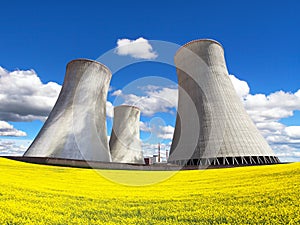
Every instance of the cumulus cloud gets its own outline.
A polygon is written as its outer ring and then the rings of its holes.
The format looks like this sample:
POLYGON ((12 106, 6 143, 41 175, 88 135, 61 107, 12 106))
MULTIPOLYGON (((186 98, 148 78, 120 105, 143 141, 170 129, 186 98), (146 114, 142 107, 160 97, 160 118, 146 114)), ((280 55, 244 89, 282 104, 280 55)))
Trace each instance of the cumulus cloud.
POLYGON ((146 122, 140 121, 140 130, 146 132, 146 133, 150 133, 150 137, 147 139, 151 139, 160 140, 158 139, 167 140, 172 140, 174 131, 175 128, 173 126, 169 125, 160 125, 160 122, 156 122, 158 121, 154 119, 149 122, 146 122))
POLYGON ((122 94, 122 90, 117 90, 115 91, 110 95, 115 96, 120 96, 122 94))
POLYGON ((262 122, 268 120, 276 121, 288 117, 293 116, 293 112, 296 110, 300 110, 300 88, 297 92, 293 93, 288 92, 280 91, 275 92, 268 95, 262 94, 250 94, 250 89, 246 81, 243 81, 237 78, 233 75, 229 75, 235 89, 238 95, 243 101, 245 107, 247 111, 255 122, 262 122))
POLYGON ((110 86, 109 85, 108 92, 110 92, 114 90, 114 87, 110 86))
POLYGON ((250 90, 250 89, 247 82, 245 81, 240 80, 233 75, 229 75, 231 82, 232 82, 235 89, 239 97, 242 99, 248 95, 250 90))
POLYGON ((116 50, 116 54, 124 56, 130 56, 137 59, 153 59, 157 58, 157 54, 153 49, 153 48, 147 39, 145 39, 142 37, 139 38, 135 40, 125 39, 118 39, 117 44, 116 50))
POLYGON ((174 110, 177 106, 178 92, 177 88, 163 87, 159 87, 153 88, 153 86, 149 86, 143 87, 144 95, 140 96, 133 94, 125 94, 120 90, 113 92, 124 100, 124 104, 133 105, 139 107, 141 110, 142 115, 151 116, 158 112, 173 113, 174 115, 174 110))
POLYGON ((4 121, 0 121, 0 136, 6 136, 17 137, 26 136, 27 134, 25 132, 18 130, 13 127, 14 126, 4 121))
POLYGON ((61 86, 54 82, 50 82, 43 84, 38 76, 34 70, 18 70, 10 72, 1 67, 0 68, 0 120, 9 121, 25 121, 40 120, 44 121, 47 117, 56 101, 61 88, 61 86))
POLYGON ((290 126, 285 128, 285 133, 292 139, 299 139, 299 143, 300 141, 300 126, 290 126))
MULTIPOLYGON (((289 93, 281 91, 277 91, 277 92, 269 94, 271 95, 257 94, 253 95, 249 94, 246 98, 244 102, 245 103, 245 107, 249 112, 250 115, 254 115, 259 113, 263 114, 259 117, 269 120, 277 120, 288 117, 293 116, 293 111, 300 110, 300 96, 297 95, 297 93, 289 93)), ((254 117, 255 120, 260 119, 254 117)))
POLYGON ((32 142, 31 140, 16 140, 4 139, 0 139, 0 155, 5 156, 22 156, 32 142))
POLYGON ((291 145, 286 144, 282 144, 280 145, 276 145, 272 146, 273 150, 275 151, 277 156, 280 157, 281 161, 284 162, 300 161, 300 154, 299 150, 300 146, 296 147, 291 146, 291 145))
POLYGON ((159 127, 161 131, 158 135, 159 138, 172 140, 174 131, 174 127, 169 125, 165 126, 161 126, 159 127))
POLYGON ((142 121, 140 121, 140 130, 146 132, 151 132, 151 129, 149 123, 146 123, 142 121))
POLYGON ((234 76, 230 75, 231 80, 237 93, 242 100, 246 110, 262 134, 264 136, 275 152, 284 161, 292 160, 300 161, 300 126, 287 126, 280 122, 281 119, 293 116, 295 111, 300 109, 300 90, 294 93, 281 91, 277 91, 268 95, 262 94, 250 94, 250 90, 247 82, 240 80, 234 76))
POLYGON ((112 118, 113 118, 114 114, 114 107, 111 102, 107 101, 106 104, 106 113, 107 117, 112 118))

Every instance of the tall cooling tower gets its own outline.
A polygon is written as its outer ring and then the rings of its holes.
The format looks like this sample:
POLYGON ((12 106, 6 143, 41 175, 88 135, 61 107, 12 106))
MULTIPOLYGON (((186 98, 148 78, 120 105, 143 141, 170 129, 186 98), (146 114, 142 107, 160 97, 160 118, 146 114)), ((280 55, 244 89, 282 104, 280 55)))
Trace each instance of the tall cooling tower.
POLYGON ((223 48, 219 43, 213 40, 204 39, 190 42, 179 49, 175 56, 175 62, 177 70, 179 90, 179 94, 178 107, 175 130, 170 152, 169 162, 181 165, 224 165, 247 164, 259 164, 278 163, 279 159, 275 155, 271 148, 262 136, 245 110, 243 105, 237 94, 229 77, 225 61, 223 48))
POLYGON ((134 106, 125 105, 121 105, 114 108, 114 115, 113 126, 109 144, 110 146, 110 150, 113 162, 128 163, 144 164, 144 160, 141 146, 140 137, 140 109, 134 106))
POLYGON ((78 59, 69 62, 66 69, 66 73, 63 86, 57 101, 48 118, 34 141, 24 155, 30 157, 48 157, 109 162, 111 161, 107 137, 106 118, 106 101, 109 84, 111 77, 111 73, 107 67, 95 61, 83 59, 78 59))

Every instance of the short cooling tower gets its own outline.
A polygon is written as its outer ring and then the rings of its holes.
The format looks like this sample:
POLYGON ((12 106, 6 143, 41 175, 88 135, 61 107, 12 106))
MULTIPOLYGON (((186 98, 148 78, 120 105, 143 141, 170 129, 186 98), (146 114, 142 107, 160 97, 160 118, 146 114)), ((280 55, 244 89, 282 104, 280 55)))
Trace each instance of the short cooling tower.
POLYGON ((271 148, 262 136, 245 110, 243 105, 237 94, 229 77, 225 61, 223 48, 217 41, 205 39, 189 42, 179 49, 175 56, 175 62, 177 69, 179 92, 178 109, 175 130, 170 153, 169 162, 181 165, 227 165, 250 164, 261 164, 278 163, 279 159, 275 155, 271 148))
POLYGON ((109 144, 110 146, 110 150, 112 158, 112 162, 144 164, 144 160, 141 146, 140 137, 140 109, 134 106, 122 105, 114 108, 114 115, 113 126, 109 144))
POLYGON ((106 101, 109 84, 111 77, 111 73, 107 67, 95 61, 83 59, 79 59, 69 62, 66 69, 66 73, 63 86, 57 101, 48 118, 34 141, 24 155, 30 157, 46 157, 72 159, 111 162, 111 157, 109 151, 107 136, 106 119, 106 101))

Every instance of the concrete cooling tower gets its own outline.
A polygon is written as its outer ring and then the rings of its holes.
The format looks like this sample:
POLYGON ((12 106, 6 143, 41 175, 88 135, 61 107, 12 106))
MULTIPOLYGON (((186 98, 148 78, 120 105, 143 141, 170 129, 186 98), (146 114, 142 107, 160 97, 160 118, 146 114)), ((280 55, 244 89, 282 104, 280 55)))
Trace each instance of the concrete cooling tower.
POLYGON ((26 157, 45 157, 60 158, 95 161, 111 162, 111 157, 109 151, 107 136, 106 119, 106 101, 109 84, 111 77, 111 73, 107 67, 95 61, 83 59, 77 59, 68 63, 65 77, 61 92, 56 103, 44 125, 35 139, 24 155, 26 157))
POLYGON ((113 126, 109 144, 110 146, 110 150, 113 162, 125 163, 129 163, 144 164, 144 160, 141 146, 140 137, 140 109, 134 106, 122 105, 114 108, 114 115, 113 126))
POLYGON ((178 109, 177 114, 175 130, 170 152, 169 162, 181 165, 224 165, 261 164, 278 163, 279 159, 275 155, 271 148, 262 136, 245 110, 243 105, 237 94, 229 77, 225 61, 223 47, 217 41, 204 39, 205 40, 196 40, 188 43, 179 49, 175 56, 175 62, 177 70, 179 91, 178 109))

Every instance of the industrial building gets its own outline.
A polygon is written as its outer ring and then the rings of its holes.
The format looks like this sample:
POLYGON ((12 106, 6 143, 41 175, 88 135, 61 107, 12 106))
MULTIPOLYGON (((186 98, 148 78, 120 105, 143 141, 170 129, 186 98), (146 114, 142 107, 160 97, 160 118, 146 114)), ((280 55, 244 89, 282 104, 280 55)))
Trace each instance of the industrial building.
POLYGON ((38 157, 61 158, 65 159, 95 161, 110 162, 111 160, 107 138, 106 117, 106 99, 110 81, 112 76, 110 70, 106 67, 98 62, 84 59, 79 59, 69 62, 66 69, 66 73, 63 85, 57 101, 44 125, 35 139, 24 155, 26 157, 38 157))
POLYGON ((178 106, 175 130, 170 151, 169 163, 181 165, 198 165, 202 166, 225 165, 240 165, 280 163, 278 159, 266 141, 262 136, 247 113, 230 80, 225 61, 224 54, 224 50, 220 43, 213 40, 204 39, 190 42, 181 47, 177 52, 175 56, 175 63, 177 71, 179 93, 178 106))
POLYGON ((140 136, 140 110, 138 107, 126 105, 122 105, 120 106, 114 107, 114 115, 113 126, 111 135, 109 143, 111 155, 112 157, 112 162, 127 163, 131 163, 144 164, 144 159, 141 145, 140 136))

